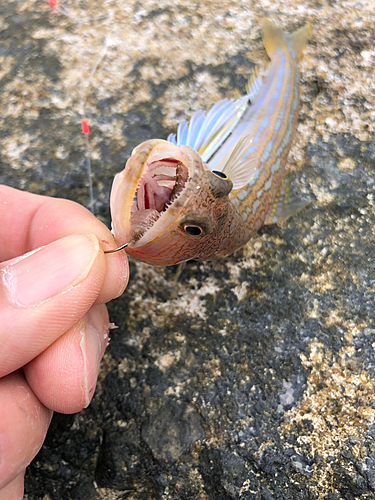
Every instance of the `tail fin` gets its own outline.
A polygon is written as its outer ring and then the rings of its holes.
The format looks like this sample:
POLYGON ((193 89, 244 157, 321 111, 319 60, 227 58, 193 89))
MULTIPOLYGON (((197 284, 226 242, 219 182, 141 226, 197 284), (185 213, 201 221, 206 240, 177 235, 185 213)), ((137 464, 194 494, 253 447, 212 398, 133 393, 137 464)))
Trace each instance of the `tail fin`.
POLYGON ((270 59, 273 53, 279 48, 289 53, 293 57, 297 59, 301 57, 311 32, 311 27, 310 22, 290 35, 283 32, 283 30, 273 22, 266 18, 263 19, 262 28, 263 42, 270 59))

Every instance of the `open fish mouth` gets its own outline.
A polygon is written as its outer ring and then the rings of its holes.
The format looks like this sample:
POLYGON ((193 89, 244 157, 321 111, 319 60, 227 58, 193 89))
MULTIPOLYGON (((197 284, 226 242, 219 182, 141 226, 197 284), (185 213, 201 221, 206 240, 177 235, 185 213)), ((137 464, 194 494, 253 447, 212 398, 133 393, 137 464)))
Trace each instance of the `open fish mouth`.
POLYGON ((134 242, 138 241, 144 234, 162 215, 178 197, 184 189, 189 176, 187 167, 180 161, 176 158, 168 157, 158 159, 151 156, 149 161, 146 162, 145 167, 137 187, 130 210, 130 231, 134 242))
POLYGON ((128 242, 130 246, 134 246, 157 222, 161 229, 162 217, 182 193, 189 179, 189 171, 187 165, 189 159, 184 147, 178 147, 165 141, 150 141, 151 145, 144 144, 143 149, 136 148, 126 165, 124 170, 116 175, 111 194, 112 229, 118 244, 128 242))

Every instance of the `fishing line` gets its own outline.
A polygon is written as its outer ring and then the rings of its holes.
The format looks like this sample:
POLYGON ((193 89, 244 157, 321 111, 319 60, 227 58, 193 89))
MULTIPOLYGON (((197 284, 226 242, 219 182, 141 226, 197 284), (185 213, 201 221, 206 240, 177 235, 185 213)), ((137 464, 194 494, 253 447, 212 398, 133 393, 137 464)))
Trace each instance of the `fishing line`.
POLYGON ((108 35, 107 33, 104 43, 104 47, 101 52, 88 77, 85 81, 85 84, 80 86, 82 89, 80 99, 81 117, 81 124, 82 132, 85 137, 86 150, 85 159, 86 166, 89 182, 89 195, 90 199, 88 207, 91 212, 95 215, 95 204, 93 192, 91 158, 89 140, 89 132, 88 119, 86 118, 85 105, 86 98, 90 83, 93 77, 96 72, 98 67, 107 54, 108 42, 108 35))
MULTIPOLYGON (((90 133, 85 105, 86 98, 90 83, 100 64, 106 55, 108 46, 108 34, 106 34, 104 42, 104 46, 96 62, 92 68, 87 79, 81 85, 81 90, 79 98, 79 105, 81 117, 81 129, 84 136, 86 149, 85 154, 85 163, 88 177, 89 189, 89 200, 88 209, 95 215, 95 203, 94 199, 92 177, 91 158, 89 138, 89 133, 90 133)), ((87 17, 74 15, 70 9, 60 3, 59 0, 47 0, 50 6, 62 14, 72 19, 79 24, 83 24, 88 22, 102 20, 111 20, 113 17, 113 11, 109 9, 108 15, 95 17, 91 18, 87 17)))
POLYGON ((74 12, 65 5, 62 4, 60 0, 44 0, 57 11, 66 16, 69 17, 79 24, 84 23, 95 21, 104 21, 113 17, 113 12, 108 8, 107 14, 103 14, 95 17, 86 17, 80 13, 80 15, 75 14, 74 12))
POLYGON ((92 176, 91 161, 90 156, 89 133, 89 127, 87 118, 81 118, 81 128, 83 135, 84 133, 86 148, 86 152, 85 157, 86 167, 88 175, 89 185, 89 193, 90 201, 88 207, 94 215, 94 198, 93 193, 92 176))

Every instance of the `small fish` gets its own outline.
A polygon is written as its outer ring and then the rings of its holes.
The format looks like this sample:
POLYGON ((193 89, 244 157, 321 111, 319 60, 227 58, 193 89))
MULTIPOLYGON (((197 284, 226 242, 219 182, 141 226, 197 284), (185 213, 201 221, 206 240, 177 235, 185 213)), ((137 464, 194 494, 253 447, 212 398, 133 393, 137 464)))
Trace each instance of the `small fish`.
POLYGON ((176 135, 170 135, 167 141, 158 139, 146 141, 135 148, 123 171, 116 175, 111 194, 112 231, 119 244, 127 243, 127 253, 141 261, 160 266, 171 265, 192 259, 213 260, 227 256, 246 243, 262 225, 284 220, 301 209, 306 202, 288 197, 289 185, 284 178, 286 161, 297 124, 299 105, 299 73, 297 65, 310 34, 309 23, 289 36, 269 19, 264 19, 262 29, 264 45, 271 60, 263 80, 255 73, 250 81, 247 94, 233 101, 226 99, 220 100, 206 114, 200 110, 194 113, 189 123, 181 122, 176 135))

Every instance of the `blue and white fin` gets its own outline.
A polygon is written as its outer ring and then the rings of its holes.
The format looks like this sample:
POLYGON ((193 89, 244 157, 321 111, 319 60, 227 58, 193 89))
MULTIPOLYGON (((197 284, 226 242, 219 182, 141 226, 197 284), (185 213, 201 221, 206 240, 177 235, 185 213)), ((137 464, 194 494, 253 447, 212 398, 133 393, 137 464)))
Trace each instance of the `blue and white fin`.
POLYGON ((250 114, 254 107, 253 103, 260 91, 263 83, 262 79, 259 75, 257 67, 254 67, 251 74, 246 87, 247 94, 246 95, 249 100, 249 106, 247 106, 246 115, 242 117, 246 120, 236 124, 239 126, 232 128, 231 135, 225 143, 223 143, 221 148, 210 158, 208 163, 210 168, 214 170, 222 171, 227 163, 232 153, 237 146, 239 140, 246 132, 251 114, 250 114))
POLYGON ((167 140, 177 145, 186 145, 191 147, 201 155, 203 161, 207 162, 231 133, 243 115, 248 105, 249 98, 247 94, 234 101, 226 99, 220 100, 211 108, 206 116, 204 112, 200 110, 195 112, 190 120, 189 124, 185 121, 181 122, 178 127, 177 134, 170 134, 167 140))
POLYGON ((249 149, 252 145, 253 137, 252 135, 245 135, 240 138, 230 155, 228 160, 222 170, 233 183, 233 189, 238 189, 248 184, 252 179, 259 164, 259 157, 249 157, 249 149))
POLYGON ((304 198, 292 188, 292 178, 286 177, 282 182, 273 204, 267 216, 264 224, 273 224, 284 225, 289 218, 299 212, 308 205, 314 201, 312 198, 308 199, 304 198))

